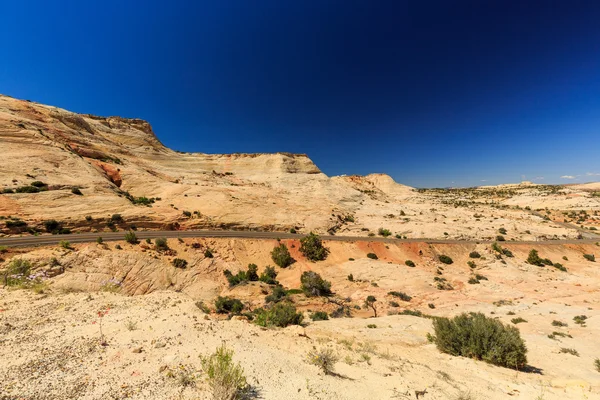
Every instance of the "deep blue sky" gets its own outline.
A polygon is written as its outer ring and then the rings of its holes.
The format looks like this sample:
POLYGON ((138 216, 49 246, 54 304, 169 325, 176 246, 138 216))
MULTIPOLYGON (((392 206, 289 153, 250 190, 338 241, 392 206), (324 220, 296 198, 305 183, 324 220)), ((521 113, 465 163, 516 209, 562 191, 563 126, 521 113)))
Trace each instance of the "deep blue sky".
POLYGON ((600 1, 353 1, 349 0, 249 1, 80 1, 4 1, 1 8, 0 93, 66 108, 78 112, 148 119, 161 141, 176 150, 212 153, 288 151, 308 154, 327 175, 386 172, 399 182, 415 186, 459 186, 518 182, 523 178, 541 183, 576 182, 600 180, 600 158, 600 1))

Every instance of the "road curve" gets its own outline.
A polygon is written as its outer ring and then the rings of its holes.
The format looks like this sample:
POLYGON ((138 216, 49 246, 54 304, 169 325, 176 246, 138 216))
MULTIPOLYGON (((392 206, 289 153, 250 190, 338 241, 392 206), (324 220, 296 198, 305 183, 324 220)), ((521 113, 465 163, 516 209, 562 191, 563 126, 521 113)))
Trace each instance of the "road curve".
MULTIPOLYGON (((302 239, 303 234, 294 234, 278 232, 237 231, 215 230, 188 230, 184 231, 136 231, 137 239, 153 239, 161 237, 170 238, 230 238, 253 239, 302 239)), ((0 238, 0 246, 15 247, 29 247, 49 245, 55 245, 62 241, 73 243, 95 242, 99 236, 105 241, 113 241, 124 240, 125 231, 119 232, 81 233, 62 235, 49 235, 27 236, 0 238)), ((326 235, 321 238, 328 241, 343 241, 354 242, 359 241, 393 243, 412 243, 449 244, 467 244, 490 243, 494 242, 487 240, 455 240, 419 238, 411 239, 401 239, 377 237, 337 236, 326 235)), ((577 244, 596 243, 598 239, 582 239, 580 240, 555 240, 533 241, 507 241, 503 244, 527 244, 531 245, 548 244, 558 245, 567 244, 577 244)))

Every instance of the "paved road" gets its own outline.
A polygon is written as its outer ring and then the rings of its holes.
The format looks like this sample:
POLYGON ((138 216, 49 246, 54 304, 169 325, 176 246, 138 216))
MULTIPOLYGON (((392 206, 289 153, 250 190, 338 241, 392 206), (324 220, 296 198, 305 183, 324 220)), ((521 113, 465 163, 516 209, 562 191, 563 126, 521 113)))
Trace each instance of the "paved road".
MULTIPOLYGON (((237 238, 260 239, 299 239, 305 235, 275 232, 208 230, 190 230, 186 231, 136 231, 137 239, 153 239, 161 237, 170 238, 237 238)), ((27 247, 49 245, 54 245, 64 240, 73 243, 95 242, 100 235, 106 241, 124 240, 125 232, 102 232, 100 233, 85 233, 62 235, 47 235, 0 238, 0 246, 17 247, 27 247)), ((342 241, 362 241, 392 243, 413 243, 422 242, 434 244, 462 244, 490 243, 494 241, 478 240, 455 240, 433 239, 399 239, 375 237, 338 236, 322 235, 323 240, 342 241)), ((581 240, 557 240, 535 241, 508 241, 504 244, 575 244, 596 243, 599 239, 585 239, 581 240)))

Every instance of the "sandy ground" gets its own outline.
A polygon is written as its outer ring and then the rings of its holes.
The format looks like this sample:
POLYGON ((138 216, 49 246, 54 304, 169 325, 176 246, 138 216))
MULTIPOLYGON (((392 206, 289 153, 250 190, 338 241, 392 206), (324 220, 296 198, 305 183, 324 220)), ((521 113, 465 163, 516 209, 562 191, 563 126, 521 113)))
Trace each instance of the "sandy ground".
POLYGON ((55 256, 65 271, 50 280, 48 289, 40 295, 28 290, 0 290, 0 358, 0 392, 4 399, 80 399, 132 398, 181 399, 211 398, 198 357, 213 352, 223 341, 235 351, 235 359, 242 364, 258 398, 278 399, 284 396, 301 399, 377 399, 414 398, 414 391, 427 389, 426 399, 453 399, 470 393, 472 399, 600 399, 600 373, 594 369, 594 359, 600 356, 600 322, 597 265, 582 258, 582 254, 593 252, 598 246, 550 245, 536 247, 542 256, 565 264, 567 272, 524 264, 530 247, 506 243, 516 257, 497 261, 486 245, 445 245, 407 244, 392 246, 376 243, 326 243, 332 252, 326 261, 310 264, 292 249, 297 262, 287 269, 277 268, 278 278, 286 288, 298 288, 300 272, 311 269, 331 281, 337 298, 351 298, 351 304, 361 305, 367 295, 376 295, 380 318, 365 310, 356 310, 353 317, 311 323, 308 310, 333 310, 323 299, 306 300, 301 294, 292 297, 297 306, 307 314, 306 326, 281 329, 263 329, 247 321, 204 314, 194 303, 201 298, 208 304, 219 293, 241 298, 250 309, 262 305, 265 285, 253 283, 228 290, 222 276, 222 268, 243 268, 251 259, 263 268, 276 241, 221 239, 201 243, 214 249, 215 258, 208 260, 192 251, 191 242, 169 241, 171 248, 191 263, 186 271, 177 270, 169 264, 170 257, 121 242, 122 250, 94 245, 79 245, 73 250, 50 248, 38 249, 13 256, 29 258, 43 270, 44 259, 55 256), (438 316, 452 316, 462 312, 479 311, 510 324, 512 318, 521 317, 527 321, 518 325, 528 348, 528 362, 534 372, 519 372, 441 353, 425 337, 433 331, 430 319, 396 314, 404 308, 438 316), (305 360, 311 348, 331 347, 341 358, 336 365, 337 376, 326 376, 305 360), (476 260, 476 271, 489 279, 473 285, 466 282, 472 274, 466 263, 472 250, 478 250, 483 257, 476 260), (121 278, 124 271, 128 273, 119 293, 97 292, 108 278, 121 278), (391 290, 405 291, 413 299, 393 308, 391 290), (192 386, 184 386, 168 372, 196 377, 192 386), (454 290, 437 290, 434 277, 441 276, 453 285, 454 290), (435 258, 442 253, 453 257, 454 264, 443 265, 435 258), (149 281, 154 282, 142 295, 128 296, 149 281), (574 323, 573 316, 587 315, 585 327, 574 323), (561 347, 575 349, 579 356, 559 352, 561 347), (108 346, 100 345, 100 321, 108 346), (403 264, 409 257, 418 265, 412 269, 403 264), (379 261, 366 258, 368 251, 378 253, 379 261), (547 337, 556 330, 572 337, 547 337), (552 326, 553 319, 567 323, 567 327, 552 326), (161 273, 170 276, 161 287, 161 273), (347 281, 347 274, 352 273, 356 282, 347 281), (101 319, 97 312, 109 310, 101 319))

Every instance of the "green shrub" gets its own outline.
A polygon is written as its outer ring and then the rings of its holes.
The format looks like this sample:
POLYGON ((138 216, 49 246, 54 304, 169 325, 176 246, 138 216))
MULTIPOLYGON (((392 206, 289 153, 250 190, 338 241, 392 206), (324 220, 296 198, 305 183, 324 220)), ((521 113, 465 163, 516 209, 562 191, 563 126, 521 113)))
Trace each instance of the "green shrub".
POLYGON ((481 313, 464 314, 464 313, 451 319, 445 318, 435 318, 433 322, 435 333, 434 341, 440 351, 453 355, 478 359, 496 365, 509 368, 520 369, 526 366, 527 360, 526 355, 527 349, 517 328, 504 324, 496 319, 490 318, 481 313))
POLYGON ((71 189, 71 193, 77 195, 83 195, 83 194, 79 188, 75 187, 71 189))
POLYGON ((240 314, 244 307, 242 302, 238 299, 233 298, 229 297, 224 297, 218 296, 215 302, 215 309, 217 313, 226 314, 230 313, 236 315, 240 314))
POLYGON ((30 275, 32 266, 30 261, 24 259, 20 259, 14 258, 10 262, 5 272, 4 279, 5 285, 10 286, 17 286, 21 285, 28 280, 30 275))
POLYGON ((186 268, 188 264, 186 260, 184 259, 179 258, 175 258, 174 260, 173 258, 172 265, 176 268, 184 269, 186 268))
POLYGON ((469 278, 468 281, 469 284, 478 284, 480 283, 478 279, 477 278, 472 276, 472 277, 469 278))
POLYGON ((507 234, 507 230, 505 228, 501 228, 497 231, 502 235, 506 235, 507 234))
POLYGON ((598 358, 596 358, 594 362, 594 365, 597 372, 600 372, 600 359, 598 358))
POLYGON ((471 252, 470 251, 469 257, 472 258, 480 258, 481 256, 479 252, 475 251, 471 252))
POLYGON ((389 304, 392 307, 399 307, 400 305, 400 304, 394 301, 390 301, 389 304))
POLYGON ((554 263, 553 266, 554 267, 560 270, 560 271, 567 272, 566 266, 565 268, 561 263, 554 263))
POLYGON ((280 285, 273 286, 272 293, 264 298, 267 303, 276 303, 285 299, 286 299, 288 294, 286 290, 280 285))
POLYGON ((60 247, 61 247, 65 249, 71 249, 71 245, 69 241, 60 241, 60 244, 59 242, 60 247))
POLYGON ((122 222, 123 220, 122 216, 119 214, 113 214, 111 217, 111 221, 116 223, 117 222, 122 222))
POLYGON ((35 181, 30 184, 30 185, 35 187, 39 188, 47 186, 47 184, 41 181, 35 181))
POLYGON ((287 247, 284 243, 281 243, 272 250, 271 255, 273 262, 281 268, 285 268, 291 265, 295 261, 292 257, 287 247))
POLYGON ((552 326, 562 327, 566 327, 569 325, 566 323, 561 321, 555 320, 552 321, 552 326))
POLYGON ((86 218, 84 219, 88 222, 91 222, 93 218, 91 217, 93 216, 88 215, 84 217, 86 218))
POLYGON ((289 232, 292 234, 296 234, 297 232, 295 228, 291 228, 289 232))
POLYGON ((209 258, 213 258, 214 256, 211 250, 207 248, 204 253, 204 257, 209 258))
POLYGON ((560 351, 560 353, 564 353, 573 355, 579 357, 579 354, 577 350, 570 348, 561 348, 560 351))
POLYGON ((168 242, 166 238, 162 237, 158 238, 156 238, 154 243, 155 245, 155 249, 158 251, 165 251, 169 249, 168 242))
POLYGON ((376 260, 378 259, 378 256, 374 253, 369 253, 368 252, 367 257, 371 259, 376 260))
POLYGON ((391 291, 387 294, 396 297, 404 301, 409 301, 413 298, 412 297, 403 292, 395 291, 391 291))
POLYGON ((440 262, 445 263, 443 264, 448 264, 448 265, 453 263, 453 261, 449 256, 445 255, 440 255, 438 258, 440 262))
POLYGON ((120 244, 116 244, 115 247, 115 249, 119 250, 123 249, 122 248, 120 244))
POLYGON ((5 223, 6 228, 11 229, 18 228, 22 228, 27 226, 27 224, 26 222, 19 219, 14 219, 16 220, 7 220, 5 223))
POLYGON ((472 269, 476 268, 476 263, 473 261, 469 261, 468 260, 467 265, 472 269))
POLYGON ((60 228, 61 230, 62 225, 58 221, 51 219, 53 220, 47 220, 43 223, 45 228, 48 233, 57 233, 60 228))
POLYGON ((380 236, 387 237, 391 235, 392 233, 388 229, 380 228, 379 227, 378 233, 380 236))
POLYGON ((138 243, 138 240, 136 235, 134 231, 131 230, 127 232, 124 237, 125 241, 131 244, 135 244, 134 245, 138 243))
POLYGON ((301 244, 299 251, 309 260, 314 262, 315 261, 325 260, 329 252, 329 250, 323 246, 322 242, 319 236, 311 232, 308 236, 306 236, 300 240, 301 244))
POLYGON ((277 273, 274 268, 275 267, 267 266, 261 275, 260 274, 259 281, 260 281, 270 285, 277 285, 278 281, 276 280, 277 274, 277 273))
POLYGON ((258 273, 257 272, 258 268, 256 264, 251 263, 251 264, 248 265, 248 270, 247 268, 246 276, 249 281, 258 281, 259 279, 258 273))
POLYGON ((249 391, 249 387, 242 366, 233 362, 233 350, 227 349, 224 343, 211 355, 207 357, 201 357, 201 364, 212 392, 214 400, 240 400, 246 398, 249 391))
POLYGON ((591 262, 595 262, 595 255, 591 254, 584 254, 583 257, 587 260, 591 262))
POLYGON ((302 313, 296 311, 296 309, 293 305, 286 302, 279 302, 268 308, 257 309, 255 321, 256 324, 265 327, 285 327, 289 325, 299 325, 303 319, 302 313))
POLYGON ((40 188, 33 186, 24 186, 16 189, 15 190, 16 193, 37 193, 41 191, 40 188))
POLYGON ((190 211, 183 211, 182 213, 185 217, 190 218, 191 218, 192 214, 190 211))
POLYGON ((409 267, 414 267, 416 266, 414 262, 410 260, 406 260, 405 262, 405 266, 406 265, 409 267))
POLYGON ((499 235, 496 236, 496 241, 504 241, 507 240, 503 237, 505 236, 499 235))
POLYGON ((4 194, 10 194, 14 193, 14 190, 10 188, 3 188, 1 193, 4 194))
POLYGON ((325 375, 329 375, 333 373, 335 364, 340 358, 335 354, 331 348, 324 348, 318 350, 314 349, 309 352, 307 356, 307 361, 311 364, 316 366, 320 368, 325 375))
POLYGON ((354 282, 354 279, 353 274, 349 274, 347 277, 348 280, 352 282, 354 282))
POLYGON ((306 296, 310 297, 315 296, 327 296, 331 295, 331 283, 323 279, 318 273, 311 271, 305 271, 301 276, 301 288, 306 296))
POLYGON ((579 316, 575 316, 573 319, 575 323, 581 325, 581 326, 585 326, 586 320, 589 318, 585 315, 577 315, 579 316))
POLYGON ((529 253, 527 260, 529 264, 538 266, 543 267, 544 265, 544 260, 540 258, 537 250, 533 249, 532 248, 529 253))
POLYGON ((96 240, 97 244, 101 244, 103 243, 103 239, 102 237, 98 237, 96 240))
POLYGON ((367 328, 372 329, 378 328, 377 327, 377 325, 375 324, 369 324, 368 323, 367 328))
POLYGON ((316 311, 310 315, 311 320, 316 321, 328 320, 329 318, 327 313, 323 311, 316 311))

